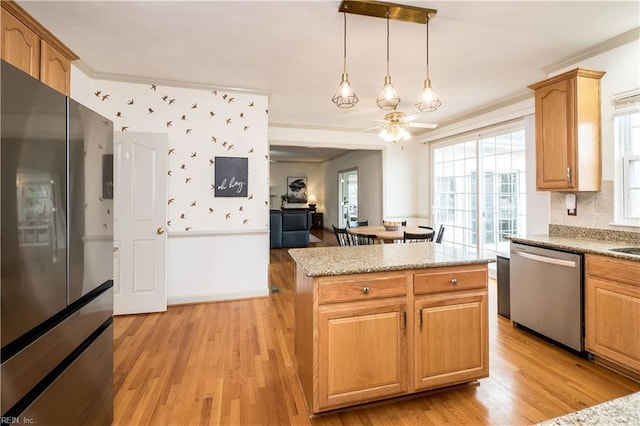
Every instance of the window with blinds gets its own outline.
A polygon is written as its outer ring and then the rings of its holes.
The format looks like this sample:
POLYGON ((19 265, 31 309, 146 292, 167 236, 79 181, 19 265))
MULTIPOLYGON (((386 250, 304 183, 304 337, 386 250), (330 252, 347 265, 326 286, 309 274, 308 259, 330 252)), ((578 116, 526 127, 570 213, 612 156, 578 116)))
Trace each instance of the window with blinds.
POLYGON ((640 224, 640 89, 620 95, 614 98, 615 116, 615 131, 614 135, 616 147, 616 162, 621 166, 618 170, 617 177, 618 196, 619 196, 616 222, 624 224, 640 224))

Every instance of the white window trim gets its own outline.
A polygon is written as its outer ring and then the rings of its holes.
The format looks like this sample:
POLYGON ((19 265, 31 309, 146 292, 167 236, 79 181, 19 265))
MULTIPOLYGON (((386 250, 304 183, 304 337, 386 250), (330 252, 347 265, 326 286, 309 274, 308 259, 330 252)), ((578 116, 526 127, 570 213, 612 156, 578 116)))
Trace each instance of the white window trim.
MULTIPOLYGON (((640 219, 626 217, 627 208, 625 195, 628 182, 625 182, 625 175, 624 170, 628 167, 625 163, 638 157, 633 157, 625 156, 620 141, 615 139, 615 135, 619 130, 614 127, 614 221, 609 226, 640 227, 640 219)), ((614 107, 614 116, 625 114, 640 109, 640 88, 615 95, 612 99, 612 103, 614 107)))

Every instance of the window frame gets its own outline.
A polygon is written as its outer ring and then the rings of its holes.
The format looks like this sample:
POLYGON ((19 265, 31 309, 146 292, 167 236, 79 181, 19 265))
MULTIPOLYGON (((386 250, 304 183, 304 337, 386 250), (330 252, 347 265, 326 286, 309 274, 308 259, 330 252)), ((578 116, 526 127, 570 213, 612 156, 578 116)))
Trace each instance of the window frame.
MULTIPOLYGON (((436 198, 443 195, 437 191, 443 188, 438 188, 439 182, 436 174, 437 168, 435 151, 446 147, 468 143, 474 143, 475 178, 474 193, 470 194, 475 201, 475 207, 470 206, 465 210, 471 210, 473 214, 468 232, 470 233, 469 242, 466 237, 460 242, 453 243, 454 245, 471 248, 480 253, 485 250, 485 229, 479 225, 484 225, 484 220, 482 216, 486 212, 483 186, 486 172, 483 162, 483 143, 490 138, 522 131, 526 140, 526 129, 524 117, 509 122, 486 127, 472 132, 468 132, 441 139, 430 144, 432 194, 431 207, 431 216, 435 222, 438 215, 436 198)), ((517 215, 521 218, 523 233, 527 230, 526 208, 523 215, 517 215)), ((458 176, 441 176, 440 178, 447 178, 450 182, 458 176)), ((451 243, 446 236, 452 233, 445 232, 444 244, 451 243)), ((493 225, 501 229, 501 222, 493 225)), ((497 197, 503 197, 498 190, 497 197)), ((454 213, 460 208, 453 207, 454 213)), ((446 205, 438 208, 446 210, 446 205)), ((524 151, 526 164, 526 147, 524 151)), ((526 202, 526 186, 525 188, 525 204, 526 202)), ((442 163, 447 163, 445 158, 442 163)), ((511 181, 509 185, 515 185, 511 181)), ((464 225, 462 229, 468 229, 464 225)), ((465 161, 466 157, 460 160, 465 161)), ((491 245, 496 244, 492 241, 491 245)))
POLYGON ((614 219, 613 225, 625 226, 632 227, 640 227, 640 217, 630 216, 629 206, 630 190, 640 188, 637 186, 632 186, 629 169, 632 162, 638 162, 640 165, 640 154, 632 155, 629 151, 629 143, 631 143, 631 134, 629 124, 619 122, 625 117, 634 114, 640 114, 640 88, 633 91, 618 95, 613 99, 614 111, 614 144, 615 166, 614 219))

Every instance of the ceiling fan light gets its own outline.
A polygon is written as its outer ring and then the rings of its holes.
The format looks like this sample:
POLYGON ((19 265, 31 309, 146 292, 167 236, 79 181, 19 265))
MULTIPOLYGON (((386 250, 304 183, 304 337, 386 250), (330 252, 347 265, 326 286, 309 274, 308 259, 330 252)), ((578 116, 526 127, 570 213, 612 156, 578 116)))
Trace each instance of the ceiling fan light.
POLYGON ((399 94, 391 82, 391 78, 388 74, 385 78, 385 82, 383 87, 376 101, 380 109, 385 110, 391 110, 395 109, 399 106, 400 100, 399 94))
POLYGON ((418 101, 415 105, 420 112, 432 112, 441 106, 441 102, 438 96, 431 86, 430 79, 427 78, 424 83, 424 87, 422 92, 418 101))
POLYGON ((411 136, 409 132, 405 129, 398 123, 388 123, 384 125, 384 126, 378 136, 386 142, 395 142, 408 140, 411 136))
POLYGON ((409 132, 405 129, 402 127, 400 127, 399 132, 399 140, 405 141, 411 138, 411 136, 409 132))
POLYGON ((338 108, 345 109, 350 108, 357 104, 359 100, 352 87, 349 81, 348 77, 348 73, 344 72, 342 76, 341 82, 337 90, 332 99, 338 108))

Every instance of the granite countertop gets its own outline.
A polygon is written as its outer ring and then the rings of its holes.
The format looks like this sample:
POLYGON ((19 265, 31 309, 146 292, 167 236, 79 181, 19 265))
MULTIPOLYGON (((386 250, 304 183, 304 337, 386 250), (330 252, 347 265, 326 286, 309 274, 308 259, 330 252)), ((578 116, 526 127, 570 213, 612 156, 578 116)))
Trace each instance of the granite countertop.
POLYGON ((548 420, 538 424, 544 426, 567 425, 636 425, 640 424, 640 391, 632 394, 609 401, 562 416, 548 420))
POLYGON ((617 258, 631 260, 640 262, 640 256, 626 253, 611 251, 612 248, 640 247, 640 233, 637 241, 621 241, 609 240, 605 238, 589 238, 589 235, 573 235, 575 236, 561 235, 542 234, 538 235, 529 235, 522 237, 509 236, 507 238, 514 242, 538 246, 547 248, 563 250, 581 253, 586 253, 604 255, 617 258))
POLYGON ((431 242, 422 242, 420 243, 396 244, 380 244, 357 246, 307 248, 297 249, 290 249, 289 254, 303 270, 307 276, 325 276, 412 269, 487 263, 494 262, 496 258, 490 258, 458 248, 449 247, 431 242))

